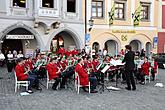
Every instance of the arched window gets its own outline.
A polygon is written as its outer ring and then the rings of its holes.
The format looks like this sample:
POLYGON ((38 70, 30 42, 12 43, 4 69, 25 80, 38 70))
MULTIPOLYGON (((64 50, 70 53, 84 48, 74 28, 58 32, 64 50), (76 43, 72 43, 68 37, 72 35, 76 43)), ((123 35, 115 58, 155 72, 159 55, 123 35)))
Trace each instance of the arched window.
POLYGON ((13 0, 13 7, 21 7, 26 8, 26 0, 13 0))

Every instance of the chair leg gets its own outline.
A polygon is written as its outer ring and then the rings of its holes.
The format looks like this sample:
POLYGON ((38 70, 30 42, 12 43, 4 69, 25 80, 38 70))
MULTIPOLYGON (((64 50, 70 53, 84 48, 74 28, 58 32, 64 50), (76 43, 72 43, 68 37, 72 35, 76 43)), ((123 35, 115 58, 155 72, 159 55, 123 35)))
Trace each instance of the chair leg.
POLYGON ((17 84, 15 84, 15 94, 17 91, 17 84))
POLYGON ((90 86, 90 81, 89 83, 89 94, 91 89, 90 86))
POLYGON ((26 92, 28 89, 28 83, 26 86, 26 92))
POLYGON ((146 83, 146 75, 145 77, 145 85, 146 83))
POLYGON ((78 85, 78 87, 77 90, 78 88, 77 94, 79 94, 79 91, 80 87, 78 85))
POLYGON ((48 89, 49 84, 47 80, 47 87, 46 88, 48 89))

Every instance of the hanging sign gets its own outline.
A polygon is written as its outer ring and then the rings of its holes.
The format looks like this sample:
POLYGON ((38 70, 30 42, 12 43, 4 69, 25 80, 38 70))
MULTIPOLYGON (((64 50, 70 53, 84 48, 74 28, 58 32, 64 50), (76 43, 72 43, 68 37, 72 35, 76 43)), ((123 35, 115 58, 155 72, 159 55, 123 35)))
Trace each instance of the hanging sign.
POLYGON ((34 39, 34 35, 6 35, 6 39, 34 39))

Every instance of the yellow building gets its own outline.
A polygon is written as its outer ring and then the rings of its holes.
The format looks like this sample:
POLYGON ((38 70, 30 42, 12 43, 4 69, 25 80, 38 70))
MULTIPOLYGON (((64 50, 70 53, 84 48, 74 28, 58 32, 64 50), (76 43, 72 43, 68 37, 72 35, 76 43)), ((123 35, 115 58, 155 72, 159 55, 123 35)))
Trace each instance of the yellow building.
MULTIPOLYGON (((108 52, 110 54, 115 55, 119 53, 122 48, 123 50, 126 44, 130 44, 132 47, 134 51, 139 51, 142 49, 144 49, 148 55, 150 51, 157 52, 157 47, 153 45, 153 38, 157 36, 158 32, 157 27, 158 29, 158 7, 159 1, 157 0, 88 0, 86 1, 87 11, 86 15, 87 17, 87 24, 88 30, 90 28, 89 21, 91 18, 94 20, 94 24, 92 29, 89 33, 91 37, 90 41, 86 43, 92 47, 90 48, 95 48, 96 50, 101 49, 101 50, 105 48, 108 52), (134 21, 133 15, 140 5, 141 3, 141 13, 140 11, 141 20, 138 26, 134 26, 134 24, 133 19, 134 21), (110 12, 113 6, 115 6, 114 17, 113 24, 109 26, 109 16, 108 12, 110 12)), ((85 17, 85 13, 84 11, 84 15, 85 17)))

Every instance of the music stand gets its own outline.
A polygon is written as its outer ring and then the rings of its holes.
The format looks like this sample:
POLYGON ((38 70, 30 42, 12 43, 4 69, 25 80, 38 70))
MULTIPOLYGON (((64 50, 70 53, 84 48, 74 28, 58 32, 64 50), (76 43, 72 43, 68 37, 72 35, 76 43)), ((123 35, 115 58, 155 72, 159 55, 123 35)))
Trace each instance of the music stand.
POLYGON ((100 93, 104 92, 105 89, 108 90, 109 93, 110 91, 104 83, 104 76, 105 72, 109 69, 110 65, 106 65, 101 71, 101 88, 99 89, 100 93))
POLYGON ((115 68, 116 66, 116 72, 115 70, 116 78, 116 88, 118 85, 118 77, 119 73, 118 75, 119 71, 119 68, 122 66, 124 66, 124 62, 123 64, 121 60, 115 60, 117 61, 110 62, 115 68))

